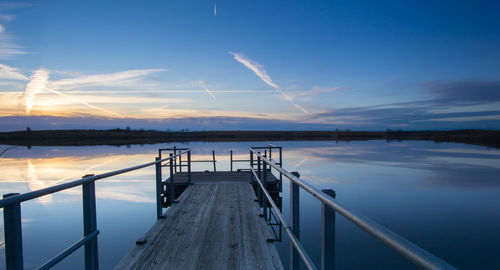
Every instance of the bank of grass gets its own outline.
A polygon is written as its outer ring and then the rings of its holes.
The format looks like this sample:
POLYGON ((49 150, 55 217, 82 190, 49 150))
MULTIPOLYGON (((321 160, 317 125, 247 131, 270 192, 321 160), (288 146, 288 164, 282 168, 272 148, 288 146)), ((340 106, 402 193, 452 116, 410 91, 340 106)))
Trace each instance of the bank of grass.
POLYGON ((166 131, 144 130, 113 129, 109 130, 49 130, 0 132, 0 144, 24 146, 72 146, 150 144, 172 142, 203 141, 211 142, 258 141, 283 141, 292 140, 299 141, 324 140, 347 141, 370 140, 428 140, 436 142, 452 142, 479 145, 500 148, 500 131, 494 130, 478 130, 424 131, 404 131, 400 130, 374 131, 257 131, 198 131, 194 132, 184 131, 172 132, 166 131))

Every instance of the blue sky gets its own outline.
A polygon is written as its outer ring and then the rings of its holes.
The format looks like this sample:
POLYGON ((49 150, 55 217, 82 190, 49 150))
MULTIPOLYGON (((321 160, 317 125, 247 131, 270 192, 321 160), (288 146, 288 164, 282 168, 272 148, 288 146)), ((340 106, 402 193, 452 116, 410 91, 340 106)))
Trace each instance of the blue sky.
POLYGON ((0 130, 71 128, 110 128, 130 126, 134 128, 209 130, 214 129, 348 129, 366 130, 407 129, 500 128, 500 4, 494 1, 119 1, 31 1, 29 2, 0 2, 0 97, 3 104, 0 108, 0 130))

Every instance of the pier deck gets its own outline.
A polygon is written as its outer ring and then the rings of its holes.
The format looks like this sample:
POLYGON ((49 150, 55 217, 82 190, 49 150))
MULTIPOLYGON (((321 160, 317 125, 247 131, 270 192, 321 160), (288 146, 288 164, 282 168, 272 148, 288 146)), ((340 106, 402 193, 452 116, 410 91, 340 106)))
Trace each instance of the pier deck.
POLYGON ((180 196, 175 204, 168 209, 165 218, 158 220, 141 240, 127 256, 122 259, 115 269, 284 269, 275 247, 267 239, 272 238, 264 218, 260 217, 258 203, 254 201, 256 197, 247 172, 226 172, 204 172, 198 174, 180 196))

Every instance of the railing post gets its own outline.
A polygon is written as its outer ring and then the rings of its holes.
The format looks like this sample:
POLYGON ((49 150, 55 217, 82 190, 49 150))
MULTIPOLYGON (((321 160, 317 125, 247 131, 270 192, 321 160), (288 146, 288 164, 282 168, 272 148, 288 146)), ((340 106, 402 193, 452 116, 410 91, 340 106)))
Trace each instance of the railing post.
MULTIPOLYGON (((262 180, 261 161, 261 160, 260 156, 257 156, 257 173, 259 180, 262 180)), ((258 192, 258 196, 259 206, 262 206, 262 192, 260 188, 257 188, 258 192)), ((260 152, 257 153, 260 154, 260 152)))
POLYGON ((269 155, 268 159, 271 160, 272 158, 272 147, 270 144, 268 148, 269 148, 269 155))
POLYGON ((188 150, 187 157, 188 155, 188 183, 190 183, 192 179, 191 178, 191 150, 188 150))
MULTIPOLYGON (((335 268, 335 211, 330 207, 322 203, 322 227, 321 264, 321 270, 331 270, 335 268)), ((330 189, 323 189, 322 191, 326 194, 334 198, 336 195, 334 190, 330 189)))
MULTIPOLYGON (((263 211, 264 217, 267 223, 267 198, 266 196, 262 196, 262 201, 263 211)), ((265 190, 267 191, 267 170, 266 166, 264 166, 263 175, 263 185, 265 190)))
MULTIPOLYGON (((22 236, 21 209, 20 203, 14 203, 4 207, 3 211, 4 221, 4 232, 5 246, 6 268, 7 270, 16 269, 23 269, 23 259, 22 236)), ((19 195, 19 193, 10 193, 2 195, 4 199, 12 196, 19 195)))
MULTIPOLYGON (((82 184, 83 202, 83 210, 84 232, 84 237, 92 233, 97 230, 96 206, 95 187, 95 183, 96 182, 93 181, 82 184)), ((84 254, 85 252, 85 270, 94 270, 99 268, 98 261, 98 248, 97 235, 85 243, 84 254)), ((92 174, 83 176, 82 178, 93 176, 92 174)))
POLYGON ((230 150, 230 170, 232 173, 233 169, 233 152, 234 151, 230 150))
POLYGON ((179 160, 179 166, 178 164, 179 168, 179 172, 182 172, 182 155, 180 155, 178 156, 179 160))
POLYGON ((169 185, 170 197, 170 205, 172 206, 174 202, 174 194, 175 196, 174 189, 174 166, 173 168, 174 160, 176 158, 172 159, 173 154, 171 152, 170 154, 170 181, 169 185))
MULTIPOLYGON (((251 147, 249 152, 250 158, 250 168, 253 168, 253 153, 251 147)), ((250 181, 251 183, 253 179, 253 175, 251 172, 250 174, 250 181)))
POLYGON ((252 150, 250 150, 250 166, 252 169, 254 164, 253 161, 253 155, 254 157, 252 150))
MULTIPOLYGON (((284 167, 283 166, 282 161, 282 148, 280 145, 279 150, 279 158, 280 168, 284 167)), ((281 172, 280 171, 279 184, 279 192, 282 192, 282 176, 283 176, 281 172)))
MULTIPOLYGON (((299 240, 300 238, 300 209, 299 204, 300 200, 299 195, 299 185, 292 180, 290 180, 290 224, 291 230, 295 237, 299 240)), ((289 269, 294 270, 298 270, 300 267, 300 259, 299 254, 292 244, 290 247, 290 262, 289 269)), ((290 173, 297 177, 300 177, 300 174, 297 172, 292 172, 290 173)))
POLYGON ((157 219, 160 219, 162 215, 162 199, 161 197, 163 189, 162 186, 162 177, 161 162, 157 162, 160 160, 160 157, 156 157, 155 160, 157 163, 155 164, 156 172, 156 205, 157 219))
MULTIPOLYGON (((177 170, 177 161, 175 158, 174 163, 174 171, 176 174, 177 170)), ((177 154, 176 146, 174 146, 173 149, 174 153, 172 154, 175 155, 177 154)))
POLYGON ((216 162, 215 155, 215 151, 214 150, 212 151, 213 157, 213 167, 215 173, 216 171, 216 162))

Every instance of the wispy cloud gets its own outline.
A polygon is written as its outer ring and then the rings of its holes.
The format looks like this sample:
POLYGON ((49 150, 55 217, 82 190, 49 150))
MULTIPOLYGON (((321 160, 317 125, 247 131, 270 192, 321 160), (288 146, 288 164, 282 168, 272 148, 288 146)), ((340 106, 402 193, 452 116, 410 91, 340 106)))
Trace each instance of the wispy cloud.
POLYGON ((214 10, 213 11, 215 17, 217 15, 217 11, 216 4, 214 4, 214 10))
POLYGON ((302 91, 291 92, 289 93, 291 97, 295 99, 298 98, 305 100, 310 98, 312 96, 321 94, 335 92, 341 89, 340 87, 328 88, 329 87, 312 86, 314 87, 310 90, 302 91))
POLYGON ((26 86, 25 91, 25 98, 26 114, 29 115, 32 108, 34 104, 35 95, 43 91, 46 87, 49 77, 49 73, 47 70, 43 69, 39 69, 34 72, 30 78, 30 80, 26 86))
POLYGON ((18 68, 9 67, 9 66, 2 64, 0 64, 0 79, 17 80, 24 80, 22 81, 28 80, 28 77, 22 73, 21 72, 18 68))
POLYGON ((50 87, 58 89, 71 89, 80 87, 97 86, 129 86, 132 82, 136 82, 144 78, 143 77, 153 73, 159 72, 166 71, 166 69, 141 69, 139 70, 129 70, 120 72, 103 74, 89 75, 82 75, 71 78, 62 79, 50 82, 50 87))
POLYGON ((207 88, 204 81, 200 80, 196 81, 194 81, 193 84, 194 84, 202 88, 203 88, 204 91, 209 94, 212 98, 213 99, 215 100, 216 98, 214 94, 207 88))
POLYGON ((281 89, 279 85, 273 83, 271 77, 267 73, 263 66, 247 57, 247 56, 241 53, 229 52, 229 54, 233 55, 234 59, 252 71, 262 80, 267 84, 275 89, 279 93, 280 93, 283 98, 291 103, 295 107, 306 114, 309 114, 309 112, 301 106, 294 102, 292 97, 288 95, 281 89))
POLYGON ((36 95, 44 91, 47 91, 64 97, 73 100, 74 102, 82 104, 90 108, 99 110, 106 113, 114 115, 114 116, 123 117, 123 115, 111 111, 91 104, 87 102, 70 96, 60 92, 53 88, 47 87, 49 82, 49 72, 45 69, 39 69, 34 72, 26 86, 25 93, 25 100, 26 114, 29 115, 34 103, 36 95))
POLYGON ((5 21, 7 22, 11 21, 15 19, 15 15, 0 14, 0 19, 1 21, 5 21))
MULTIPOLYGON (((0 24, 0 59, 4 59, 13 57, 13 56, 25 54, 27 53, 21 46, 17 45, 14 41, 15 37, 8 33, 7 29, 5 24, 0 24)), ((0 11, 8 9, 15 9, 25 7, 25 5, 14 3, 2 3, 0 6, 0 11)), ((15 15, 4 14, 0 14, 0 21, 5 22, 9 22, 15 19, 15 15)))
POLYGON ((247 57, 247 56, 241 53, 229 52, 229 54, 233 55, 234 59, 245 66, 249 69, 253 71, 257 76, 267 84, 274 88, 279 88, 279 86, 273 83, 271 78, 270 77, 267 73, 263 66, 247 57))

